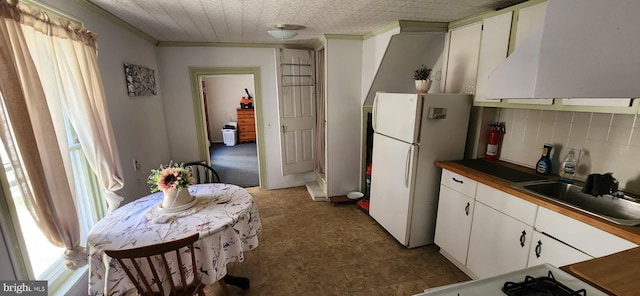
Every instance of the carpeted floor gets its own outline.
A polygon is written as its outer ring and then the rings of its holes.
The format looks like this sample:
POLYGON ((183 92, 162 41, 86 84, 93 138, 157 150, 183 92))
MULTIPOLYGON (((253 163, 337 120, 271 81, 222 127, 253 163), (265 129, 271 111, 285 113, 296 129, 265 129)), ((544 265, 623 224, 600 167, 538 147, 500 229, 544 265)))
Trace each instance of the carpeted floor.
MULTIPOLYGON (((245 253, 245 261, 228 264, 229 274, 251 278, 251 288, 244 291, 234 286, 229 286, 232 295, 413 295, 427 288, 465 281, 470 279, 441 255, 435 245, 412 249, 402 246, 370 217, 353 203, 333 206, 328 202, 313 202, 304 187, 274 190, 260 190, 256 187, 246 188, 254 197, 259 209, 263 230, 259 235, 259 246, 255 249, 245 253)), ((218 284, 206 286, 206 296, 222 295, 218 284)))
POLYGON ((257 152, 255 141, 248 143, 244 143, 233 146, 226 146, 221 143, 215 143, 211 144, 210 149, 211 162, 212 166, 218 173, 223 183, 235 184, 244 187, 251 187, 259 185, 259 176, 257 152))

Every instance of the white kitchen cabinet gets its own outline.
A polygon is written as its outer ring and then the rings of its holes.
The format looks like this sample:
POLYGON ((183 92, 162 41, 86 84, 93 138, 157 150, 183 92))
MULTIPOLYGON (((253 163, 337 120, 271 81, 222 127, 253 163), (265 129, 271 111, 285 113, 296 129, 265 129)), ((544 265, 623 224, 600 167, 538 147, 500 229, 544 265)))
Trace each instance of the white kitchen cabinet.
POLYGON ((520 269, 526 268, 531 244, 531 237, 533 233, 533 227, 477 201, 475 206, 466 267, 478 278, 485 278, 520 269))
POLYGON ((456 93, 473 94, 475 91, 479 53, 482 23, 477 22, 472 24, 454 29, 449 32, 449 43, 446 67, 445 87, 444 90, 445 93, 456 93))
POLYGON ((437 218, 434 241, 443 251, 463 265, 466 264, 468 246, 474 207, 474 202, 473 198, 465 195, 446 186, 441 185, 438 205, 437 218))
MULTIPOLYGON (((547 2, 544 2, 522 8, 518 12, 517 26, 515 30, 515 41, 513 50, 516 50, 531 34, 535 30, 541 30, 545 15, 546 14, 547 2)), ((507 103, 544 105, 553 105, 553 99, 509 99, 507 103)))
POLYGON ((543 232, 593 257, 600 257, 633 248, 639 245, 574 219, 550 210, 540 207, 536 218, 535 227, 538 231, 543 232))
POLYGON ((499 102, 499 100, 492 100, 486 99, 487 80, 490 73, 501 63, 506 59, 508 52, 510 33, 511 35, 511 26, 513 11, 509 11, 483 20, 483 24, 478 66, 478 70, 474 102, 499 102))
POLYGON ((557 267, 563 266, 591 259, 593 259, 593 257, 543 233, 536 231, 534 231, 532 238, 530 253, 527 266, 529 267, 547 263, 557 267))
POLYGON ((476 193, 477 182, 469 178, 455 173, 448 170, 442 169, 441 184, 444 185, 469 197, 473 199, 475 197, 476 193))
POLYGON ((624 99, 626 98, 572 98, 570 99, 562 99, 562 104, 566 106, 587 106, 608 107, 631 107, 631 98, 624 99))
POLYGON ((445 169, 442 172, 435 233, 434 241, 448 257, 452 258, 462 265, 466 264, 467 253, 472 220, 477 182, 471 179, 445 169))
POLYGON ((538 206, 532 203, 499 190, 493 188, 481 183, 477 184, 476 200, 518 220, 529 225, 534 225, 538 208, 538 206))

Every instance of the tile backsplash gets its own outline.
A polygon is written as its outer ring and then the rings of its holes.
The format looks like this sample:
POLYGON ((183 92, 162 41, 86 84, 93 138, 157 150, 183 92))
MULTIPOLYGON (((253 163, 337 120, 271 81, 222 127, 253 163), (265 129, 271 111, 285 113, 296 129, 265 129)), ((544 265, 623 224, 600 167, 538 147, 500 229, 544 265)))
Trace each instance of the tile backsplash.
POLYGON ((620 182, 620 187, 632 193, 640 194, 640 116, 636 115, 538 110, 518 109, 498 109, 497 120, 506 123, 506 129, 500 153, 500 159, 506 161, 533 168, 541 155, 543 144, 548 143, 553 145, 551 157, 552 161, 552 173, 557 174, 560 163, 571 148, 582 149, 576 179, 584 181, 589 174, 612 172, 614 177, 620 182))

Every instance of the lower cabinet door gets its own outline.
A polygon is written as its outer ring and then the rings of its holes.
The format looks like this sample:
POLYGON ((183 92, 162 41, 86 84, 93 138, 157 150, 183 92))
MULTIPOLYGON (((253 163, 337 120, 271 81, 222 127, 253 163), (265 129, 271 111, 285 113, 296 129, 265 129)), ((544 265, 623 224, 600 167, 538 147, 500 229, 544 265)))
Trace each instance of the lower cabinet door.
POLYGON ((438 205, 436 229, 435 230, 435 243, 445 252, 463 265, 466 265, 467 254, 474 204, 474 200, 448 187, 441 185, 438 205))
POLYGON ((546 263, 559 267, 591 259, 594 258, 566 244, 540 232, 534 231, 532 238, 532 244, 528 262, 528 266, 534 266, 546 263))
POLYGON ((526 268, 531 244, 531 238, 533 234, 533 227, 511 217, 485 205, 476 201, 474 211, 473 226, 471 231, 467 263, 467 268, 475 275, 479 278, 485 278, 520 269, 526 268))

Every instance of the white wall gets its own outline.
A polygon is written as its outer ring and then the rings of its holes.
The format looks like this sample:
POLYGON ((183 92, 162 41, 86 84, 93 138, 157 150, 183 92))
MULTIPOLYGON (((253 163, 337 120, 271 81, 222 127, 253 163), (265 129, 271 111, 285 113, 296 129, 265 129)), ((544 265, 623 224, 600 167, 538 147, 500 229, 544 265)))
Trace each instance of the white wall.
POLYGON ((350 191, 357 191, 359 187, 361 143, 361 120, 362 104, 361 100, 362 50, 363 42, 361 40, 328 39, 325 46, 326 61, 327 65, 326 72, 326 108, 327 130, 326 154, 328 158, 326 167, 327 193, 328 197, 343 195, 350 191))
POLYGON ((362 76, 361 99, 361 104, 364 104, 368 92, 374 79, 388 46, 392 36, 400 33, 400 27, 396 27, 388 31, 376 35, 363 41, 362 50, 362 76))
POLYGON ((498 119, 506 123, 506 133, 504 137, 500 155, 500 159, 533 168, 540 157, 542 148, 545 143, 553 144, 552 155, 552 173, 557 174, 560 163, 568 152, 568 148, 576 148, 583 149, 576 179, 585 180, 589 174, 612 172, 614 177, 620 182, 620 187, 636 193, 640 193, 640 170, 638 166, 640 159, 640 115, 578 112, 550 111, 519 109, 499 109, 498 119))
POLYGON ((207 102, 209 133, 209 141, 217 143, 223 143, 223 138, 221 130, 228 121, 237 122, 237 108, 240 108, 240 102, 241 98, 246 96, 245 87, 253 97, 254 92, 254 79, 252 74, 234 74, 232 75, 213 75, 204 77, 203 79, 207 92, 207 102))
POLYGON ((364 104, 372 106, 377 91, 404 93, 416 93, 414 78, 414 71, 423 64, 437 72, 442 70, 435 67, 444 49, 444 32, 410 32, 393 35, 370 88, 368 88, 364 104))
POLYGON ((167 130, 169 134, 171 154, 174 160, 183 161, 197 160, 199 156, 189 73, 189 67, 260 67, 261 93, 255 93, 254 103, 261 99, 262 113, 262 121, 257 123, 258 128, 262 128, 264 137, 262 141, 265 154, 260 156, 264 161, 266 175, 261 183, 261 187, 268 189, 282 188, 303 185, 306 181, 313 180, 313 173, 282 176, 281 171, 280 135, 276 86, 276 49, 270 48, 195 47, 158 47, 158 59, 160 67, 160 79, 165 82, 163 90, 163 96, 166 114, 180 119, 179 124, 167 124, 167 130))

